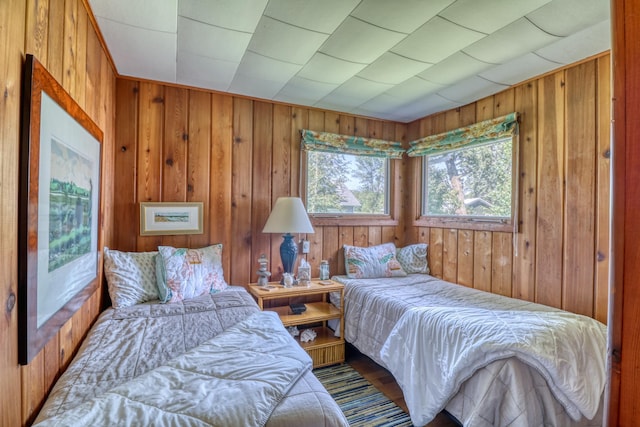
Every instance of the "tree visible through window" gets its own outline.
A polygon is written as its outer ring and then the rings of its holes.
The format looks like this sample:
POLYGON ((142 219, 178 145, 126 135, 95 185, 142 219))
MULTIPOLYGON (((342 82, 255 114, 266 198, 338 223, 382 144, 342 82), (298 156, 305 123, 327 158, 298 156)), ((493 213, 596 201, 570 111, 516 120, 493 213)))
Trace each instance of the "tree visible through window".
POLYGON ((306 192, 307 202, 306 206, 309 213, 382 214, 388 214, 387 202, 389 162, 387 158, 312 151, 307 153, 307 173, 306 192))
POLYGON ((512 139, 511 137, 483 144, 424 157, 425 167, 424 166, 426 187, 423 199, 423 214, 429 216, 458 216, 510 218, 512 213, 512 160, 513 156, 512 139))

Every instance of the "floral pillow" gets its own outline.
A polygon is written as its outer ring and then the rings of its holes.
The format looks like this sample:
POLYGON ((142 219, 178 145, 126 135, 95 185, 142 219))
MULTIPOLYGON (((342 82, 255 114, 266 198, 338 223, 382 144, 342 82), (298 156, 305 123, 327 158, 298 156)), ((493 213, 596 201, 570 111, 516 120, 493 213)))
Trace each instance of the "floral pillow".
POLYGON ((427 258, 427 253, 428 245, 425 243, 418 243, 399 248, 396 251, 396 257, 403 269, 407 274, 420 273, 428 274, 429 270, 427 258))
POLYGON ((176 248, 168 246, 158 246, 159 253, 156 260, 156 270, 158 294, 161 302, 176 302, 195 297, 208 293, 214 293, 225 289, 229 286, 225 281, 221 262, 222 248, 221 243, 199 249, 176 248))
POLYGON ((360 247, 343 245, 345 260, 345 267, 348 278, 366 278, 397 277, 406 276, 407 274, 403 269, 396 257, 396 246, 392 243, 387 243, 369 247, 360 247))
POLYGON ((155 259, 158 252, 122 252, 104 247, 104 268, 109 295, 114 308, 128 307, 137 304, 158 299, 158 292, 156 282, 156 263, 155 259))

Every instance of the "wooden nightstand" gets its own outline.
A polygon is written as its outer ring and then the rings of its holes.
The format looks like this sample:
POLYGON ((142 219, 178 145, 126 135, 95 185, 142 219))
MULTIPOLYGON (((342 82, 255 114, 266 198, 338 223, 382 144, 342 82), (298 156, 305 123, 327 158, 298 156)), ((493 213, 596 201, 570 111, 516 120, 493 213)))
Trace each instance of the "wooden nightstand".
MULTIPOLYGON (((309 286, 294 286, 290 288, 285 288, 277 283, 269 283, 267 287, 261 287, 254 284, 249 285, 249 292, 255 297, 260 308, 264 310, 276 311, 285 327, 321 323, 321 326, 313 328, 317 334, 315 340, 304 343, 299 341, 299 335, 296 339, 312 359, 314 368, 344 362, 345 356, 343 309, 344 285, 330 280, 324 281, 312 280, 309 286), (293 314, 288 304, 264 308, 264 302, 270 300, 287 299, 321 294, 322 301, 305 303, 306 311, 301 314, 293 314), (336 337, 333 331, 327 327, 327 320, 340 319, 340 337, 336 337), (332 292, 340 292, 340 309, 329 302, 328 294, 332 292), (324 285, 319 283, 329 283, 324 285)), ((306 328, 298 328, 302 330, 306 328)))

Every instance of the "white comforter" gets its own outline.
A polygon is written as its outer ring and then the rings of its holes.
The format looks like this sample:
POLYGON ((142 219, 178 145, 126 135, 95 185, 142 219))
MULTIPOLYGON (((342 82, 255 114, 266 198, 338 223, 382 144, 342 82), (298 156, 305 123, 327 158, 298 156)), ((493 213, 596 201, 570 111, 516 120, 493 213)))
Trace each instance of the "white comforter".
MULTIPOLYGON (((406 277, 379 279, 349 279, 344 276, 333 277, 345 284, 344 301, 345 339, 365 354, 391 371, 411 366, 397 366, 401 361, 392 359, 408 356, 408 352, 389 344, 387 352, 391 357, 381 358, 381 351, 395 327, 405 313, 415 308, 428 307, 447 309, 454 312, 469 309, 478 309, 482 311, 529 312, 542 318, 565 312, 555 308, 489 293, 446 282, 425 274, 411 274, 406 277)), ((444 408, 466 427, 497 427, 533 426, 591 427, 602 426, 602 403, 593 419, 582 417, 577 422, 556 395, 542 374, 515 356, 492 361, 472 374, 461 375, 463 382, 458 389, 454 385, 444 408)), ((597 358, 605 359, 606 326, 592 319, 587 319, 601 344, 597 358)), ((579 374, 586 381, 603 376, 605 365, 603 361, 594 372, 586 371, 579 374)), ((589 350, 581 343, 575 347, 582 358, 589 350)), ((446 361, 448 356, 433 356, 439 361, 446 361)), ((410 400, 419 398, 410 396, 408 389, 404 398, 410 400)), ((416 368, 416 377, 427 368, 416 368)), ((463 335, 470 342, 474 342, 470 335, 463 335)), ((420 333, 420 327, 415 327, 414 333, 420 333)), ((333 295, 331 301, 337 302, 333 295)), ((450 344, 442 345, 448 349, 450 344)))
POLYGON ((276 314, 271 312, 259 312, 221 333, 214 338, 166 363, 54 417, 43 420, 37 426, 103 426, 126 425, 235 426, 263 426, 275 408, 291 387, 303 374, 311 369, 312 363, 310 358, 284 329, 276 314))
POLYGON ((574 420, 579 420, 582 416, 592 419, 598 410, 605 382, 604 363, 606 344, 601 325, 588 318, 565 312, 542 312, 489 310, 474 308, 425 307, 410 309, 400 318, 379 354, 401 386, 414 424, 423 425, 430 421, 441 411, 463 383, 479 369, 499 359, 516 357, 541 373, 554 395, 574 420))

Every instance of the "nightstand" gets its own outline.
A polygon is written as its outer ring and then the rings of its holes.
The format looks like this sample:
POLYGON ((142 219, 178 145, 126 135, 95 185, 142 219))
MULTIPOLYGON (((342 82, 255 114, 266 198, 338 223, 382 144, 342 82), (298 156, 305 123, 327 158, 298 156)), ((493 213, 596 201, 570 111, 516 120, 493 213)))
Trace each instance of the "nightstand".
POLYGON ((345 353, 343 309, 344 285, 328 279, 327 281, 312 280, 309 286, 295 286, 286 288, 278 283, 269 283, 267 287, 263 287, 252 284, 248 285, 248 290, 256 299, 261 310, 276 311, 285 327, 321 323, 321 326, 313 327, 317 335, 314 341, 306 342, 300 342, 299 335, 296 339, 313 360, 313 368, 345 362, 345 353), (300 314, 293 314, 288 304, 264 308, 264 301, 280 299, 288 299, 313 295, 321 295, 322 301, 305 303, 306 311, 300 314), (333 331, 327 327, 327 321, 333 319, 340 319, 340 337, 336 337, 333 331), (340 309, 330 303, 328 296, 332 292, 340 292, 340 309))

